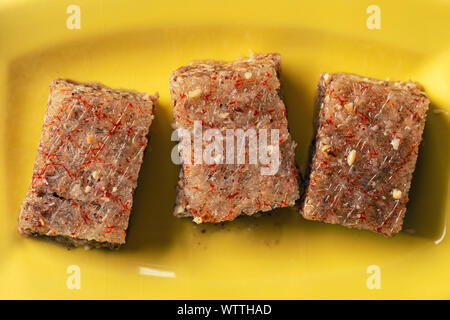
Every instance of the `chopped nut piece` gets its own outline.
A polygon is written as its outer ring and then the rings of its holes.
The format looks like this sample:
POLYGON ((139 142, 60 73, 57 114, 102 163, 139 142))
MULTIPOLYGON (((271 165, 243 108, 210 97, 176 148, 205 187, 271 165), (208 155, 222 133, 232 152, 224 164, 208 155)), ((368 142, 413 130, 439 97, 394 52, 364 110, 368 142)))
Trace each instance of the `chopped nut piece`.
POLYGON ((117 187, 113 187, 112 192, 116 192, 118 190, 117 187))
POLYGON ((45 226, 45 223, 43 219, 41 218, 40 217, 39 221, 41 225, 41 226, 45 226))
POLYGON ((250 79, 252 77, 252 73, 250 72, 246 72, 244 75, 245 79, 250 79))
POLYGON ((304 208, 304 213, 309 214, 311 214, 313 209, 311 206, 306 205, 304 208))
POLYGON ((393 198, 398 200, 399 199, 402 197, 402 192, 398 189, 393 189, 392 194, 393 198))
POLYGON ((330 97, 331 96, 327 95, 324 100, 326 104, 327 103, 330 101, 330 97))
POLYGON ((396 138, 394 138, 391 142, 391 144, 394 150, 398 150, 399 145, 400 143, 400 139, 396 138))
POLYGON ((328 156, 331 155, 333 155, 332 150, 332 146, 330 145, 324 145, 321 147, 321 151, 328 156))
POLYGON ((352 150, 352 152, 351 150, 347 157, 347 164, 350 166, 355 162, 356 158, 356 150, 352 150))
POLYGON ((86 186, 85 191, 85 193, 89 193, 90 192, 92 188, 90 186, 86 186))
POLYGON ((225 112, 224 113, 220 113, 219 116, 224 119, 229 116, 229 113, 225 112))
POLYGON ((202 222, 202 221, 201 217, 197 216, 193 218, 193 222, 195 222, 197 224, 201 224, 202 222))
POLYGON ((327 83, 329 83, 331 80, 331 78, 329 74, 327 73, 326 72, 323 76, 324 81, 327 83))
POLYGON ((190 99, 194 99, 200 97, 202 93, 202 90, 200 88, 196 88, 198 89, 193 90, 189 92, 188 91, 188 96, 190 99))
POLYGON ((349 102, 351 103, 348 103, 344 104, 344 107, 347 111, 352 113, 354 109, 353 108, 353 103, 349 102))
POLYGON ((178 205, 178 207, 177 205, 174 211, 175 214, 180 214, 184 212, 185 210, 182 205, 178 205))
POLYGON ((99 175, 98 171, 94 171, 92 174, 92 176, 95 180, 99 180, 99 175))
POLYGON ((92 144, 93 142, 93 135, 91 134, 86 137, 86 141, 88 144, 92 144))

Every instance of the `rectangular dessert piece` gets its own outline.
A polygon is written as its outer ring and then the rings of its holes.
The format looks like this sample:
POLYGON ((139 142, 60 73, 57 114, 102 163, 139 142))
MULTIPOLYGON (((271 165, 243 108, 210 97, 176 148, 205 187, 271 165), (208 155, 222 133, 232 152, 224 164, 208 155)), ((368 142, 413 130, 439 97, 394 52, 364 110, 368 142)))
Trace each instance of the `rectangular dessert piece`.
POLYGON ((419 84, 412 82, 395 82, 374 80, 350 74, 326 74, 321 74, 318 85, 318 94, 319 120, 315 145, 315 151, 310 169, 309 185, 306 193, 302 214, 307 219, 342 225, 346 227, 371 230, 390 236, 395 234, 401 230, 408 200, 408 194, 425 123, 429 101, 419 84))
POLYGON ((48 104, 36 160, 34 165, 32 181, 22 206, 19 218, 19 231, 25 235, 48 236, 75 245, 118 247, 125 242, 126 232, 133 200, 133 195, 147 142, 147 136, 153 117, 153 109, 158 97, 129 91, 114 90, 99 84, 85 84, 59 79, 51 83, 48 104))
MULTIPOLYGON (((279 207, 293 206, 299 197, 299 190, 295 160, 295 143, 289 134, 285 106, 279 94, 280 85, 279 76, 281 58, 279 54, 258 54, 248 58, 243 58, 227 63, 213 61, 195 62, 174 71, 170 78, 174 117, 176 129, 183 129, 193 134, 196 123, 201 125, 202 132, 212 129, 217 130, 226 142, 227 132, 232 131, 231 135, 234 146, 238 145, 238 129, 248 133, 253 129, 258 136, 261 129, 267 131, 268 148, 263 150, 270 152, 276 149, 279 166, 269 174, 263 173, 261 169, 268 164, 260 160, 252 162, 249 154, 253 149, 246 145, 246 161, 239 164, 237 147, 234 147, 234 155, 229 157, 226 151, 216 156, 223 161, 211 163, 183 162, 178 185, 178 194, 174 214, 179 217, 192 216, 195 223, 231 221, 241 214, 251 215, 260 211, 266 211, 279 207), (270 136, 275 130, 280 135, 274 144, 270 136)), ((184 159, 188 151, 194 156, 194 148, 184 147, 180 141, 180 153, 184 159)), ((202 150, 206 150, 208 143, 203 139, 202 150)), ((224 141, 223 150, 227 147, 224 141)))

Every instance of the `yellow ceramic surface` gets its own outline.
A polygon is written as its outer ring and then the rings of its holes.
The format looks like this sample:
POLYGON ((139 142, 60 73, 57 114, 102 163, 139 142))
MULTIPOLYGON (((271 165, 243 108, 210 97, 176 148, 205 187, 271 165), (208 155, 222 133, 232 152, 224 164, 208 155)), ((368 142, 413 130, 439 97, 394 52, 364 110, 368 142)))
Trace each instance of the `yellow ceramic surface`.
POLYGON ((450 240, 445 235, 449 211, 450 137, 450 1, 212 1, 107 1, 57 0, 37 1, 0 1, 0 298, 166 298, 375 298, 450 298, 450 240), (291 131, 298 144, 297 159, 304 173, 311 138, 314 95, 319 73, 344 71, 393 80, 416 80, 423 84, 432 100, 410 197, 404 231, 392 239, 373 233, 303 220, 294 209, 276 210, 259 218, 246 217, 221 225, 194 225, 189 219, 175 219, 172 214, 179 168, 170 161, 170 152, 175 143, 170 141, 172 118, 168 79, 170 71, 194 59, 210 58, 228 60, 247 54, 249 49, 255 52, 280 52, 282 56, 282 85, 286 100, 291 131), (49 83, 58 76, 83 81, 98 81, 110 86, 160 93, 160 103, 151 131, 150 151, 146 153, 135 199, 127 245, 121 251, 68 249, 52 242, 24 238, 17 232, 17 219, 22 201, 29 185, 45 110, 49 83), (69 5, 78 5, 81 13, 80 29, 69 29, 75 24, 69 5), (368 29, 376 25, 370 5, 378 5, 381 21, 380 29, 368 29))

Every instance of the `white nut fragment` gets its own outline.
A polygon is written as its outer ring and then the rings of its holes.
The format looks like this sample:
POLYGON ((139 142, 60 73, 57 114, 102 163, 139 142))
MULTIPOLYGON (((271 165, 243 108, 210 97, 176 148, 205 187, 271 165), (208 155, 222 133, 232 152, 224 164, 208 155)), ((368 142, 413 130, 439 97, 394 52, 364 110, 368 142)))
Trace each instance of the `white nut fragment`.
POLYGON ((71 192, 76 196, 81 194, 82 192, 79 184, 75 184, 72 188, 71 192))
POLYGON ((88 144, 92 144, 93 142, 93 135, 91 134, 86 137, 86 141, 88 144))
POLYGON ((329 83, 331 80, 331 78, 329 74, 327 73, 326 72, 323 76, 324 81, 327 83, 329 83))
POLYGON ((194 216, 193 222, 195 222, 197 224, 201 224, 203 222, 201 218, 202 217, 197 217, 199 216, 195 217, 194 216))
POLYGON ((188 98, 191 99, 195 99, 201 96, 202 92, 203 91, 199 88, 196 89, 188 92, 188 98))
POLYGON ((269 144, 266 148, 267 152, 268 155, 272 155, 272 154, 274 150, 274 146, 270 145, 269 144))
POLYGON ((174 213, 177 215, 182 214, 185 210, 182 205, 177 205, 175 208, 174 213))
POLYGON ((244 75, 245 79, 247 79, 247 80, 252 78, 252 73, 250 72, 246 72, 244 75))
POLYGON ((95 180, 99 180, 99 175, 98 171, 94 171, 92 174, 92 176, 95 180))
POLYGON ((393 188, 392 193, 393 198, 399 200, 397 199, 401 199, 402 195, 402 192, 398 189, 394 189, 393 188))
POLYGON ((355 162, 356 158, 356 150, 352 150, 352 152, 351 150, 347 157, 347 164, 350 166, 355 162))
POLYGON ((391 142, 391 144, 394 150, 398 150, 400 143, 400 139, 396 138, 394 138, 391 142))
POLYGON ((117 187, 113 187, 112 192, 116 192, 118 190, 117 187))
POLYGON ((225 112, 224 113, 220 113, 219 116, 220 118, 224 119, 228 117, 229 115, 229 113, 225 112))
POLYGON ((330 101, 330 96, 328 95, 326 95, 324 99, 324 102, 327 103, 330 101))
POLYGON ((85 193, 89 193, 90 192, 92 188, 90 186, 86 186, 85 189, 85 193))
POLYGON ((332 152, 333 147, 330 145, 324 145, 321 147, 321 151, 326 155, 329 156, 332 152))
POLYGON ((314 211, 313 210, 312 206, 308 205, 305 205, 304 208, 304 210, 303 210, 305 214, 310 214, 314 211))
POLYGON ((353 113, 354 107, 353 103, 351 102, 347 103, 346 104, 345 102, 344 107, 348 112, 353 113))

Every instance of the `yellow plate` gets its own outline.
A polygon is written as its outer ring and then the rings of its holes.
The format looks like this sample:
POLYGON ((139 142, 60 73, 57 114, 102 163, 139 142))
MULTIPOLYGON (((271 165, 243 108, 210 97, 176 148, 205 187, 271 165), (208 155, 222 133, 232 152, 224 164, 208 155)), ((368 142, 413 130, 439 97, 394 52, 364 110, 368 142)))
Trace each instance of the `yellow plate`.
POLYGON ((376 1, 381 20, 367 1, 168 1, 16 1, 0 2, 0 298, 360 298, 450 298, 450 241, 445 235, 449 210, 450 139, 450 6, 448 1, 376 1), (179 168, 170 161, 171 108, 168 80, 170 71, 194 59, 209 58, 229 60, 248 53, 248 49, 257 52, 275 51, 282 53, 282 79, 291 130, 298 144, 297 161, 305 170, 308 148, 312 135, 312 112, 316 83, 320 72, 346 71, 373 77, 419 81, 424 85, 432 101, 410 197, 404 231, 394 238, 387 238, 378 234, 303 220, 293 209, 277 210, 260 218, 245 217, 223 225, 194 225, 190 220, 174 218, 171 213, 179 168), (152 128, 151 149, 146 155, 137 190, 127 245, 120 251, 67 249, 51 242, 22 238, 17 231, 17 217, 30 180, 46 104, 49 82, 56 77, 72 78, 81 81, 99 81, 113 87, 123 87, 150 92, 159 91, 161 99, 152 128), (81 29, 77 29, 77 11, 70 4, 79 5, 81 29))

